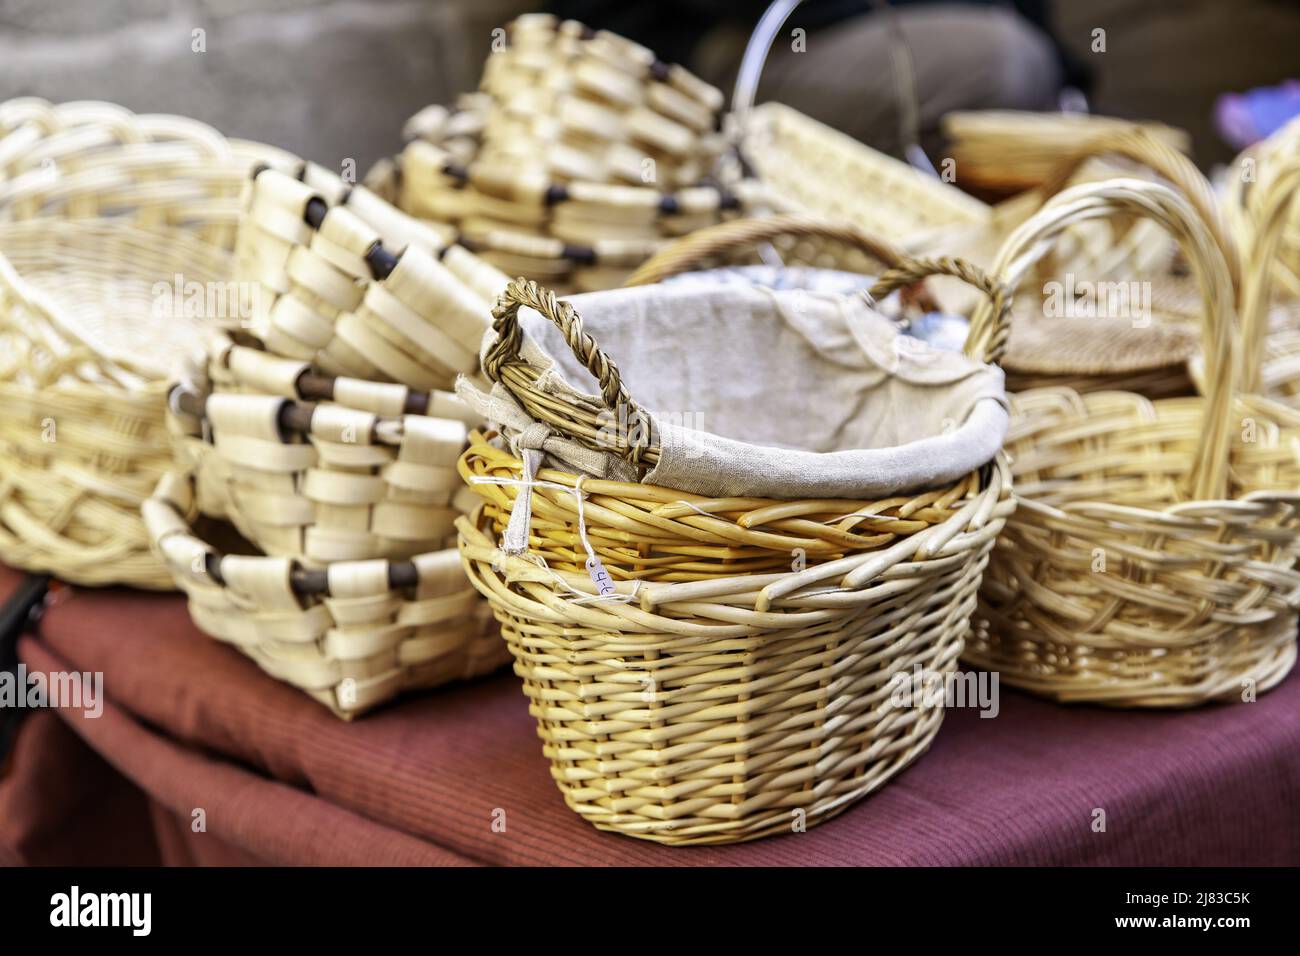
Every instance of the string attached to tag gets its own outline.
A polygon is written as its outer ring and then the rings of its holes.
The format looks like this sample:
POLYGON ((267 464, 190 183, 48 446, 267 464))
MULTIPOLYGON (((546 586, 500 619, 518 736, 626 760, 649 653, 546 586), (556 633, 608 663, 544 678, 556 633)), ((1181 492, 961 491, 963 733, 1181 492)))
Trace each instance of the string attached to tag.
POLYGON ((525 556, 549 572, 568 590, 581 596, 577 603, 602 601, 628 603, 636 600, 642 581, 634 580, 631 593, 619 594, 616 584, 588 539, 585 516, 585 493, 582 487, 587 475, 579 475, 573 487, 554 482, 538 481, 535 477, 537 465, 525 452, 524 477, 519 479, 488 476, 472 476, 469 480, 473 483, 516 487, 521 490, 514 503, 502 548, 505 553, 517 556, 525 556), (584 566, 598 594, 592 595, 580 591, 551 569, 539 555, 532 555, 527 552, 528 525, 531 515, 531 493, 534 488, 546 488, 572 494, 576 498, 579 538, 587 557, 584 566))

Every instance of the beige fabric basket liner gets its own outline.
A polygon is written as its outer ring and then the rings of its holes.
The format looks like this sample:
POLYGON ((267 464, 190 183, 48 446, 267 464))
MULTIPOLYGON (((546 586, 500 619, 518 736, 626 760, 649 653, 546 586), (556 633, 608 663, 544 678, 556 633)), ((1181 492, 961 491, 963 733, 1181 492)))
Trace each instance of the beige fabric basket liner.
MULTIPOLYGON (((658 464, 641 479, 648 484, 717 497, 878 497, 952 482, 990 461, 1000 448, 1009 421, 1002 372, 956 353, 938 350, 902 334, 861 297, 723 285, 649 286, 578 295, 569 300, 600 347, 618 364, 628 390, 651 416, 660 449, 658 464)), ((616 454, 597 452, 539 428, 500 385, 488 396, 463 379, 457 392, 503 431, 516 447, 538 448, 576 470, 617 480, 638 481, 632 467, 616 454)), ((587 391, 590 375, 573 357, 560 332, 535 311, 521 309, 524 359, 546 369, 538 385, 558 399, 601 407, 599 397, 587 391)), ((497 339, 491 329, 484 338, 484 354, 497 339)), ((619 427, 617 415, 608 415, 610 427, 619 427)))

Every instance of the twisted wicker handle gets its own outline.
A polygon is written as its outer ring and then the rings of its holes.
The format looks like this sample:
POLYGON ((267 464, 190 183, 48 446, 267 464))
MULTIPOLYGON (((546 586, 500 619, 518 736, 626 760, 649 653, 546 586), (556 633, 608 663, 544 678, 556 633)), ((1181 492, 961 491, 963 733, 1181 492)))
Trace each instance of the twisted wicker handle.
POLYGON ((753 248, 780 237, 814 237, 835 240, 858 249, 887 266, 899 265, 906 257, 899 249, 887 241, 847 223, 830 223, 810 217, 795 215, 782 215, 760 219, 738 219, 701 229, 671 243, 643 263, 625 282, 626 286, 653 284, 675 275, 696 269, 709 260, 724 253, 753 248))
POLYGON ((621 379, 617 366, 584 329, 581 318, 569 302, 558 300, 554 292, 542 288, 535 282, 520 277, 511 281, 500 295, 492 311, 497 339, 484 358, 484 370, 491 379, 510 388, 510 384, 503 376, 504 367, 511 365, 527 365, 521 354, 523 334, 517 315, 521 306, 528 306, 541 314, 559 328, 573 353, 598 381, 605 407, 616 414, 623 408, 639 442, 629 442, 622 455, 634 464, 639 464, 652 436, 651 419, 630 396, 621 379))
POLYGON ((1242 289, 1241 319, 1243 344, 1241 392, 1256 393, 1260 387, 1260 375, 1268 326, 1268 310, 1272 287, 1273 267, 1284 231, 1290 220, 1296 194, 1300 189, 1300 160, 1289 157, 1280 167, 1269 172, 1271 177, 1262 187, 1262 195, 1245 240, 1246 252, 1245 274, 1242 289))
MULTIPOLYGON (((1236 344, 1231 333, 1235 325, 1235 294, 1224 258, 1206 224, 1185 198, 1164 185, 1132 179, 1116 179, 1074 186, 1055 197, 1007 238, 990 270, 1010 288, 1018 288, 1032 266, 1050 251, 1062 233, 1076 223, 1105 218, 1120 213, 1150 218, 1174 236, 1197 277, 1203 302, 1202 347, 1206 364, 1206 400, 1208 410, 1190 479, 1193 497, 1204 501, 1224 497, 1227 487, 1227 463, 1232 431, 1229 418, 1237 371, 1236 344)), ((972 321, 973 327, 987 320, 981 313, 989 308, 982 303, 972 321)))
POLYGON ((1240 256, 1227 224, 1212 186, 1196 166, 1186 155, 1141 127, 1134 127, 1105 133, 1086 140, 1065 156, 1039 189, 1045 202, 1061 192, 1088 159, 1106 155, 1121 156, 1149 168, 1172 184, 1191 204, 1207 225, 1227 264, 1234 289, 1240 288, 1241 267, 1240 256))
POLYGON ((992 278, 973 264, 957 258, 942 257, 937 259, 907 258, 881 275, 866 294, 874 300, 881 299, 897 289, 914 284, 934 275, 946 275, 961 279, 984 294, 989 302, 972 318, 963 352, 967 355, 990 364, 998 364, 1005 351, 1010 331, 1009 315, 1013 300, 1008 286, 992 278))

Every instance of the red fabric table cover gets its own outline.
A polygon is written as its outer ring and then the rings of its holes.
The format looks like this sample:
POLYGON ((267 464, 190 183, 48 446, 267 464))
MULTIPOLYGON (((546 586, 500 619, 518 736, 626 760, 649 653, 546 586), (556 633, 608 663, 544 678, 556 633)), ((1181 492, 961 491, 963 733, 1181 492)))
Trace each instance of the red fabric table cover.
MULTIPOLYGON (((1300 679, 1293 677, 1257 701, 1176 712, 1134 712, 1059 706, 1004 688, 998 717, 982 720, 974 709, 952 710, 930 752, 886 787, 831 822, 797 834, 723 847, 669 848, 597 831, 569 810, 551 781, 518 681, 509 672, 406 701, 346 724, 307 697, 267 677, 243 656, 195 631, 178 596, 79 590, 47 611, 39 638, 23 638, 19 654, 33 668, 103 671, 109 704, 98 721, 64 709, 56 712, 98 755, 151 798, 156 837, 165 859, 221 862, 764 865, 839 864, 1300 864, 1300 679), (193 807, 206 809, 208 833, 193 834, 188 825, 193 807), (1096 808, 1106 811, 1105 832, 1093 831, 1096 808)), ((0 787, 0 848, 5 844, 5 799, 19 799, 6 780, 0 787)))

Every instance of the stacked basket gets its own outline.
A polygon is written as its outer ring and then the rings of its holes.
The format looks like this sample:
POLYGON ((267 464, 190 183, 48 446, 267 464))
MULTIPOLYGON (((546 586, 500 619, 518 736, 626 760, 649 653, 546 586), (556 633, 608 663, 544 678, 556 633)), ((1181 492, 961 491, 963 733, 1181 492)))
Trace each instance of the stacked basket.
POLYGON ((459 505, 455 464, 474 418, 448 390, 455 376, 477 371, 477 343, 488 322, 491 298, 506 278, 366 191, 307 163, 293 177, 270 167, 255 171, 237 245, 240 288, 247 298, 244 329, 217 336, 174 393, 175 425, 184 468, 162 481, 144 513, 151 533, 203 630, 244 650, 272 675, 300 687, 344 717, 365 711, 401 693, 487 672, 503 663, 503 648, 450 549, 459 505), (224 553, 203 535, 200 516, 226 518, 260 554, 224 553))
POLYGON ((412 215, 457 226, 461 243, 512 274, 525 274, 558 286, 590 289, 614 286, 668 238, 718 220, 736 201, 707 181, 719 148, 720 93, 679 67, 661 63, 648 50, 616 36, 541 14, 522 16, 507 27, 503 46, 488 57, 479 94, 463 99, 459 110, 429 108, 407 124, 411 141, 400 157, 398 183, 388 187, 412 215))
MULTIPOLYGON (((943 706, 898 705, 894 693, 921 672, 944 679, 954 673, 986 556, 1009 511, 1009 479, 995 437, 975 471, 937 474, 904 489, 859 488, 872 468, 844 449, 853 495, 832 478, 837 456, 795 452, 802 464, 788 472, 769 458, 784 453, 713 436, 684 455, 682 444, 702 439, 669 423, 673 401, 705 402, 719 415, 751 410, 732 425, 766 446, 774 436, 753 429, 773 380, 814 391, 858 370, 790 367, 777 379, 771 365, 802 361, 811 343, 777 345, 782 329, 841 309, 842 357, 871 355, 873 388, 913 361, 962 364, 1002 380, 984 365, 902 344, 891 327, 857 300, 692 283, 619 290, 565 301, 520 280, 502 296, 484 365, 494 390, 462 389, 501 431, 473 436, 460 470, 484 506, 458 523, 466 572, 492 606, 512 652, 556 781, 570 807, 600 828, 673 845, 734 842, 817 824, 881 786, 925 750, 942 720, 943 706), (659 355, 632 354, 630 367, 642 390, 658 390, 653 415, 633 400, 619 370, 582 326, 578 306, 602 317, 595 335, 626 338, 659 355), (717 369, 719 339, 765 367, 748 377, 717 369), (599 381, 599 395, 588 395, 568 382, 584 368, 599 381), (768 486, 772 475, 785 475, 799 490, 776 498, 768 486), (655 342, 690 344, 678 363, 655 342), (883 331, 880 352, 860 342, 883 331), (744 325, 741 337, 714 324, 744 325)), ((754 244, 771 241, 794 249, 807 239, 847 246, 890 267, 870 291, 875 300, 941 272, 973 282, 993 298, 994 308, 974 336, 994 359, 1005 341, 1003 290, 963 263, 905 261, 885 242, 848 227, 822 227, 791 219, 787 237, 769 223, 729 224, 648 265, 637 281, 657 279, 709 256, 735 257, 754 244)), ((867 455, 921 451, 920 428, 867 455)), ((833 421, 795 425, 806 433, 791 447, 810 448, 810 431, 840 433, 833 421)), ((949 459, 936 448, 922 459, 942 471, 949 459)), ((851 403, 842 403, 833 414, 852 419, 851 403)), ((933 364, 921 377, 944 382, 933 364)))

